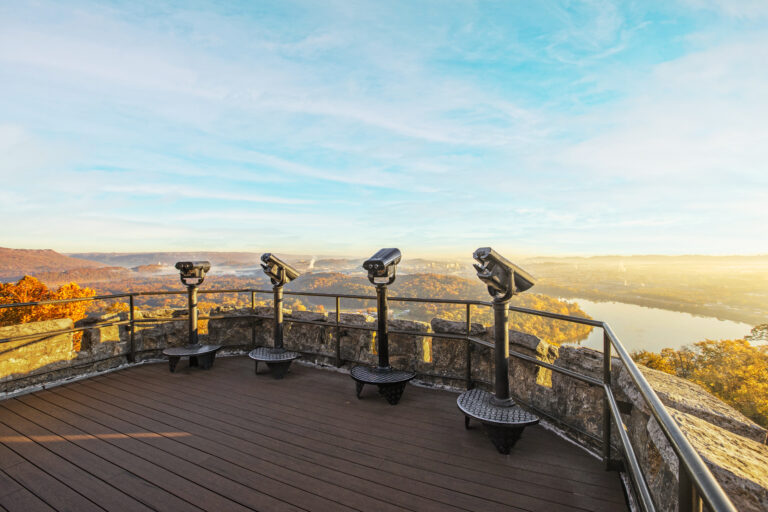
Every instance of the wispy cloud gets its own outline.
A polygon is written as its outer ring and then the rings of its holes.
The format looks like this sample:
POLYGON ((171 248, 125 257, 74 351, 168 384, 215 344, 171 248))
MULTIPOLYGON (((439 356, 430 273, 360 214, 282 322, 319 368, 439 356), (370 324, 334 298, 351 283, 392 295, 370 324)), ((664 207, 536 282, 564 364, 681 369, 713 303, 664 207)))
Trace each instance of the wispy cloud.
POLYGON ((289 2, 255 10, 247 3, 232 11, 204 2, 194 6, 75 3, 6 4, 0 7, 0 173, 4 181, 0 214, 15 220, 0 229, 5 244, 107 249, 190 247, 189 238, 233 250, 251 243, 282 244, 274 250, 348 249, 361 244, 431 245, 440 250, 477 243, 560 252, 663 252, 720 250, 707 236, 739 241, 743 252, 768 251, 767 238, 751 234, 762 228, 760 202, 766 183, 768 61, 765 2, 698 0, 633 6, 601 0, 572 4, 448 4, 423 0, 417 4, 337 3, 322 5, 289 2), (715 9, 727 17, 715 20, 709 13, 715 9), (188 228, 183 219, 195 220, 198 229, 188 228), (97 241, 80 233, 100 233, 97 241))

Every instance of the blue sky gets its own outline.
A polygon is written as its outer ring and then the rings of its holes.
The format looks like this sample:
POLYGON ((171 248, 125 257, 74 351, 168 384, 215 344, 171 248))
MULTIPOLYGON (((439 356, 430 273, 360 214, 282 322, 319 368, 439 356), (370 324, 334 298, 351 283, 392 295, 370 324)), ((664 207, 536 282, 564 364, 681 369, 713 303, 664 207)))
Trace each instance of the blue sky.
POLYGON ((0 246, 68 251, 244 250, 323 254, 365 254, 383 246, 399 246, 406 255, 455 257, 487 244, 510 254, 768 254, 768 1, 702 0, 623 2, 436 1, 344 2, 3 2, 0 11, 0 246))

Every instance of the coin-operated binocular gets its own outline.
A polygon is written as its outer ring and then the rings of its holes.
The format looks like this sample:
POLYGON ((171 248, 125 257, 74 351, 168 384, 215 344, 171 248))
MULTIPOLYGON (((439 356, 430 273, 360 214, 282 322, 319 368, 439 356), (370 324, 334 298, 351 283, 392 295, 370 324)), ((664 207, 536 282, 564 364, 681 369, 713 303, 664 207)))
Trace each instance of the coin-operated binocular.
POLYGON ((485 283, 491 296, 498 301, 507 301, 516 293, 525 291, 532 287, 535 282, 532 276, 505 258, 489 247, 478 248, 473 254, 473 258, 478 262, 474 264, 479 279, 485 283))
POLYGON ((222 345, 200 345, 198 333, 198 311, 197 296, 198 290, 211 266, 208 261, 183 261, 175 263, 175 268, 180 271, 181 282, 187 286, 188 296, 189 344, 182 347, 168 347, 163 350, 163 354, 169 357, 170 372, 174 372, 180 357, 189 357, 190 366, 196 366, 205 369, 211 368, 215 359, 216 352, 220 349, 222 345))
POLYGON ((287 351, 284 347, 283 296, 283 286, 301 275, 297 270, 271 253, 266 253, 261 256, 262 268, 270 280, 273 286, 274 301, 274 339, 272 348, 260 347, 253 350, 249 353, 249 357, 255 361, 255 371, 258 372, 259 361, 266 363, 275 379, 282 379, 288 371, 292 361, 300 357, 300 353, 287 351))
POLYGON ((495 349, 495 372, 494 395, 480 389, 471 389, 461 394, 457 401, 458 408, 465 414, 465 427, 469 428, 470 418, 480 421, 485 428, 491 440, 500 453, 508 454, 512 446, 516 443, 525 427, 539 422, 539 418, 521 409, 510 397, 509 382, 509 334, 508 329, 509 301, 515 294, 529 289, 535 284, 535 279, 521 268, 512 263, 489 247, 482 247, 473 252, 473 258, 478 262, 474 264, 478 278, 487 286, 489 294, 493 297, 495 349))
POLYGON ((509 349, 508 319, 509 313, 509 301, 513 295, 531 288, 536 283, 532 276, 505 258, 489 247, 478 248, 473 254, 473 258, 479 263, 474 264, 478 278, 486 284, 490 295, 493 297, 495 326, 495 367, 496 371, 495 396, 495 403, 513 403, 510 398, 509 391, 508 363, 509 349))
POLYGON ((182 283, 188 286, 199 286, 203 281, 207 272, 209 271, 211 266, 208 261, 187 261, 183 262, 177 262, 174 267, 179 270, 182 283))
POLYGON ((189 343, 196 346, 199 342, 198 329, 197 287, 203 283, 206 274, 211 268, 210 262, 206 261, 181 261, 176 263, 175 268, 180 271, 181 282, 187 286, 188 292, 189 324, 189 343))
POLYGON ((282 286, 299 277, 299 272, 294 268, 271 253, 266 253, 261 256, 262 263, 261 265, 266 275, 267 275, 274 286, 282 286))
POLYGON ((376 286, 377 298, 377 333, 378 367, 374 368, 359 366, 352 368, 350 374, 356 382, 357 395, 358 399, 365 384, 376 384, 381 394, 393 405, 397 404, 403 393, 407 382, 414 378, 415 373, 407 371, 392 370, 389 362, 387 317, 388 313, 387 286, 393 283, 396 277, 396 268, 401 260, 401 251, 396 248, 382 248, 362 264, 367 273, 369 281, 376 286))
POLYGON ((396 277, 396 268, 401 260, 401 253, 399 249, 395 248, 382 248, 371 257, 363 263, 363 268, 368 271, 368 278, 371 283, 377 286, 383 285, 385 286, 393 283, 396 277), (383 279, 387 281, 380 281, 383 279))

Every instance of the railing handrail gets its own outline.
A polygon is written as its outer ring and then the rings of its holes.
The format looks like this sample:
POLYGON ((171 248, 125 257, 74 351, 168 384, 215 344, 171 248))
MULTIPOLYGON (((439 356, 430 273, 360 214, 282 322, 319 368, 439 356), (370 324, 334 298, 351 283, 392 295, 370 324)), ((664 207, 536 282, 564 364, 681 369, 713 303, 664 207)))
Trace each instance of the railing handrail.
MULTIPOLYGON (((707 504, 715 512, 737 512, 735 507, 699 455, 690 443, 607 322, 515 306, 509 306, 510 311, 601 328, 608 343, 604 344, 604 359, 611 360, 610 347, 616 350, 620 359, 678 458, 679 464, 679 511, 694 510, 694 504, 700 500, 707 504)), ((619 428, 619 437, 643 510, 655 510, 647 484, 644 479, 629 438, 621 426, 622 422, 611 386, 610 362, 604 362, 605 373, 603 381, 543 362, 516 352, 509 352, 513 356, 548 368, 595 385, 602 384, 606 395, 605 416, 609 414, 619 428)), ((113 294, 88 297, 20 303, 0 304, 0 309, 124 298, 129 298, 131 302, 131 319, 126 321, 95 324, 56 332, 17 336, 0 340, 0 343, 21 339, 92 329, 104 326, 129 324, 132 331, 136 323, 141 323, 133 315, 133 304, 136 297, 164 295, 184 295, 185 291, 151 291, 113 294)), ((492 306, 488 301, 453 299, 428 299, 417 297, 389 297, 390 301, 467 305, 467 333, 463 336, 443 336, 452 339, 460 339, 493 347, 471 336, 470 306, 492 306)), ((338 305, 341 298, 360 300, 376 300, 376 296, 337 293, 284 291, 288 295, 335 298, 337 306, 336 323, 328 322, 324 325, 367 330, 374 330, 367 327, 340 323, 338 305)), ((252 293, 252 309, 254 293, 272 294, 272 290, 253 288, 198 290, 204 294, 233 293, 252 293)), ((610 454, 610 428, 605 428, 604 453, 610 454)), ((400 332, 390 332, 422 336, 441 337, 438 333, 400 332)), ((319 322, 286 318, 290 322, 323 324, 319 322)), ((172 321, 181 319, 156 319, 156 321, 172 321)), ((248 318, 253 315, 242 315, 238 318, 248 318)))
MULTIPOLYGON (((678 472, 682 481, 684 469, 700 496, 711 510, 719 512, 738 512, 735 507, 704 462, 683 433, 677 423, 669 413, 661 400, 645 378, 607 322, 601 322, 605 333, 618 353, 621 360, 638 390, 648 405, 653 415, 678 458, 680 466, 678 472)), ((678 510, 689 510, 681 503, 678 510)), ((685 490, 681 490, 681 496, 685 490)))
MULTIPOLYGON (((0 309, 16 307, 27 307, 88 301, 107 300, 119 298, 165 295, 186 295, 187 291, 165 290, 157 291, 131 292, 75 298, 16 303, 0 304, 0 309)), ((387 299, 392 301, 466 305, 492 306, 492 302, 477 300, 455 299, 433 299, 429 298, 392 296, 387 299)), ((285 290, 284 294, 288 295, 309 296, 333 298, 343 298, 363 300, 376 300, 376 295, 366 295, 320 292, 294 291, 285 290)), ((273 290, 269 289, 249 288, 238 288, 234 289, 200 289, 197 293, 204 294, 237 293, 257 293, 272 294, 273 290)), ((597 326, 598 322, 587 319, 580 319, 576 317, 569 317, 547 312, 540 311, 535 314, 563 319, 571 318, 578 323, 597 326)), ((533 312, 538 310, 530 310, 511 306, 510 308, 522 312, 533 312)))

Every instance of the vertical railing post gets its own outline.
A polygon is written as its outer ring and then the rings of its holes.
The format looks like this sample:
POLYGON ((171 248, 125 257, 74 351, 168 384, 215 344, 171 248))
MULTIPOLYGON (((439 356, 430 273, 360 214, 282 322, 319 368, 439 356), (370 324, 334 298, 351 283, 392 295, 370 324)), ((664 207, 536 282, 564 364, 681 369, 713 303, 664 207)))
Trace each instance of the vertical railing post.
POLYGON ((132 293, 129 297, 129 324, 130 332, 129 330, 130 342, 130 350, 128 358, 129 363, 136 363, 135 336, 135 313, 134 296, 132 293))
POLYGON ((603 329, 604 333, 603 346, 603 379, 605 386, 605 394, 603 404, 603 459, 606 470, 611 469, 611 427, 612 425, 610 403, 607 393, 612 393, 612 389, 611 384, 612 380, 611 375, 611 341, 607 332, 603 329))
POLYGON ((255 300, 256 293, 253 291, 251 291, 251 310, 252 314, 251 331, 251 348, 256 348, 256 313, 255 309, 256 305, 256 298, 255 300))
POLYGON ((691 479, 687 471, 683 466, 682 462, 678 459, 678 470, 679 474, 678 491, 678 512, 702 512, 702 502, 692 483, 691 479))
POLYGON ((341 335, 340 324, 340 297, 336 295, 335 300, 335 322, 336 326, 335 330, 336 334, 335 346, 336 358, 336 366, 341 368, 342 364, 341 352, 340 339, 341 335))
POLYGON ((471 304, 466 304, 466 366, 465 373, 466 389, 468 390, 473 388, 472 379, 472 353, 473 345, 470 340, 471 332, 471 304))

